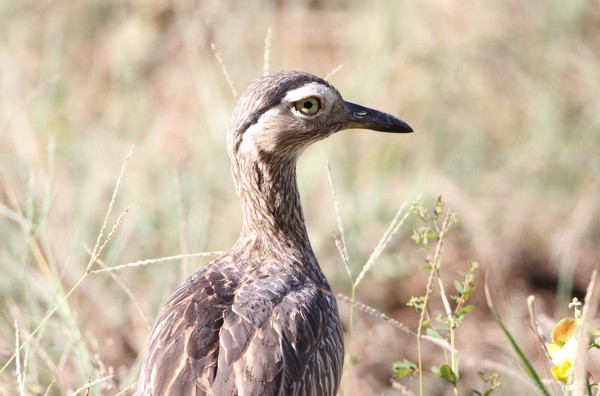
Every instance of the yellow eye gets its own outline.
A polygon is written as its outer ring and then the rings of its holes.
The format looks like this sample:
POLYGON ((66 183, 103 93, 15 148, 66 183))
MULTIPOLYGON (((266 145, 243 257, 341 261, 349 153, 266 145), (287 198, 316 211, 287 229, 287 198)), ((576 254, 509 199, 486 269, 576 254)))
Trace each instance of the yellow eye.
POLYGON ((293 103, 295 109, 301 113, 305 115, 315 115, 322 108, 321 103, 318 98, 313 96, 313 97, 304 98, 299 101, 293 103))

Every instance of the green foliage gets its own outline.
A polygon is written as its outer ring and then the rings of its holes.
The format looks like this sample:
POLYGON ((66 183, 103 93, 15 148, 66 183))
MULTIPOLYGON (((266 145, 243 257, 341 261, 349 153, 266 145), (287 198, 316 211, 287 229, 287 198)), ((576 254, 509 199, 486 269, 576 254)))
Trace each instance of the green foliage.
POLYGON ((414 362, 404 359, 402 361, 394 363, 392 368, 394 377, 399 379, 409 374, 412 375, 417 372, 417 366, 414 362))
POLYGON ((489 396, 497 389, 501 386, 500 377, 498 373, 493 373, 488 376, 480 372, 479 375, 482 380, 488 385, 489 389, 483 392, 478 391, 473 389, 473 394, 479 396, 489 396))
POLYGON ((457 375, 448 364, 443 364, 439 367, 433 366, 432 368, 432 372, 436 375, 440 377, 449 383, 454 386, 456 386, 458 380, 458 376, 457 375))
MULTIPOLYGON (((413 229, 413 232, 411 238, 417 245, 426 250, 429 246, 430 241, 437 241, 440 237, 440 231, 439 227, 442 226, 438 222, 444 209, 444 203, 440 195, 437 200, 431 213, 429 213, 429 209, 420 201, 413 203, 410 208, 410 213, 419 221, 423 224, 413 229)), ((448 232, 457 221, 457 217, 456 213, 451 213, 449 219, 448 232)), ((424 268, 430 269, 431 263, 427 262, 424 268)))
POLYGON ((407 306, 414 308, 419 311, 420 311, 424 308, 426 300, 426 296, 412 296, 408 302, 407 301, 407 306))
MULTIPOLYGON (((411 297, 407 305, 420 313, 419 325, 416 333, 418 354, 418 362, 416 367, 412 368, 406 359, 399 363, 395 363, 394 368, 395 378, 402 378, 395 373, 399 372, 405 375, 410 372, 416 371, 419 375, 420 394, 423 395, 423 370, 421 348, 421 339, 426 336, 431 340, 437 340, 440 345, 446 345, 450 353, 448 357, 445 349, 443 355, 445 360, 441 365, 432 367, 431 372, 453 386, 454 394, 458 394, 459 372, 459 359, 458 352, 455 347, 455 332, 466 317, 476 307, 472 304, 467 304, 475 288, 475 273, 478 268, 477 262, 470 262, 468 269, 463 272, 459 272, 460 278, 450 280, 456 292, 449 295, 443 283, 448 283, 446 279, 442 279, 442 254, 444 241, 458 220, 456 213, 446 208, 444 201, 439 196, 431 210, 422 202, 417 202, 411 205, 410 212, 418 221, 411 238, 419 248, 434 252, 425 258, 425 264, 421 267, 429 272, 429 277, 424 295, 411 297), (445 310, 434 314, 429 310, 430 302, 435 298, 439 298, 445 310), (438 288, 433 289, 437 280, 438 288), (432 241, 437 242, 433 246, 432 241)), ((494 386, 500 386, 498 381, 494 386)))

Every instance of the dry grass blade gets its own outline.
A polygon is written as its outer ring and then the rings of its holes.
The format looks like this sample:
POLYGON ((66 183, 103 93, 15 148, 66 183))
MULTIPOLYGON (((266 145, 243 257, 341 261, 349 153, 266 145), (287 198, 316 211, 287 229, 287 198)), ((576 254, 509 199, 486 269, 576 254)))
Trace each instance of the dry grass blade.
POLYGON ((370 269, 394 236, 409 214, 407 210, 402 217, 402 215, 408 203, 405 201, 398 210, 388 228, 372 253, 368 260, 355 280, 355 284, 358 285, 370 269))
POLYGON ((19 223, 21 220, 21 218, 19 214, 13 210, 1 203, 0 204, 0 216, 6 217, 8 219, 15 222, 15 223, 19 223))
POLYGON ((390 380, 392 384, 392 388, 398 390, 402 395, 407 396, 414 396, 414 393, 405 387, 399 382, 395 379, 390 380))
MULTIPOLYGON (((133 293, 112 271, 108 271, 109 276, 114 280, 117 285, 121 288, 130 299, 133 303, 143 319, 146 325, 148 330, 151 330, 152 325, 149 319, 143 309, 137 298, 133 294, 133 293)), ((103 269, 107 268, 106 264, 99 258, 96 261, 103 269)), ((88 247, 87 252, 91 257, 92 252, 88 247)))
POLYGON ((270 67, 271 45, 272 33, 272 29, 269 27, 267 31, 264 43, 263 60, 263 75, 265 75, 269 73, 270 67))
POLYGON ((457 354, 458 352, 452 345, 445 340, 441 338, 432 337, 427 335, 421 335, 420 338, 428 341, 438 346, 451 353, 452 354, 457 354))
POLYGON ((15 345, 16 377, 20 395, 23 396, 25 395, 24 372, 21 368, 20 347, 19 332, 19 328, 17 320, 15 320, 14 323, 15 341, 15 345))
POLYGON ((343 64, 339 64, 327 74, 323 79, 327 81, 332 77, 344 67, 344 65, 343 64))
POLYGON ((27 96, 17 107, 12 114, 5 118, 4 123, 0 127, 0 135, 2 135, 8 128, 16 116, 28 106, 32 102, 38 97, 49 89, 53 85, 57 83, 61 79, 61 75, 57 73, 58 74, 53 75, 50 79, 42 84, 36 89, 27 96))
POLYGON ((345 236, 345 232, 339 208, 338 202, 335 191, 331 168, 329 161, 327 161, 326 164, 328 179, 333 200, 334 210, 338 227, 338 230, 340 235, 338 244, 338 238, 334 237, 336 240, 336 246, 344 263, 349 274, 352 280, 352 272, 349 265, 349 256, 346 243, 345 236))
POLYGON ((351 281, 353 278, 353 273, 347 256, 346 256, 344 243, 340 240, 335 232, 332 232, 333 237, 335 242, 335 245, 341 258, 348 275, 351 281))
POLYGON ((110 232, 105 240, 95 253, 92 251, 91 259, 85 271, 89 273, 94 264, 98 258, 104 250, 107 245, 112 239, 118 230, 125 216, 129 213, 129 208, 126 208, 122 214, 118 217, 116 222, 112 227, 110 232))
POLYGON ((112 374, 97 379, 86 384, 77 389, 69 395, 74 396, 79 394, 85 391, 87 396, 90 388, 96 385, 100 384, 113 378, 112 374))
POLYGON ((598 308, 600 296, 596 289, 597 274, 597 270, 594 270, 587 288, 581 316, 581 321, 582 325, 578 327, 577 333, 578 346, 578 350, 573 363, 574 369, 574 383, 576 386, 573 396, 582 396, 589 392, 587 365, 587 353, 589 333, 588 324, 589 318, 594 317, 598 308))
POLYGON ((211 43, 211 48, 215 57, 217 60, 225 77, 228 84, 231 92, 233 96, 236 100, 238 99, 238 95, 236 90, 232 79, 229 73, 219 52, 218 52, 214 43, 211 43))
MULTIPOLYGON (((24 213, 14 192, 3 173, 0 173, 0 182, 6 195, 7 195, 10 203, 13 207, 13 209, 7 208, 7 212, 13 214, 12 216, 18 224, 22 234, 29 243, 29 247, 37 265, 47 279, 52 279, 52 272, 47 260, 48 255, 44 251, 37 238, 34 237, 30 216, 24 213)), ((33 205, 32 203, 26 203, 26 207, 29 207, 33 205)))
POLYGON ((398 321, 386 315, 367 305, 357 301, 350 297, 340 293, 336 297, 340 300, 353 305, 359 310, 369 315, 382 320, 390 324, 394 327, 406 333, 416 337, 416 333, 415 333, 409 328, 405 325, 398 321))
POLYGON ((535 297, 531 294, 527 299, 528 309, 529 313, 530 321, 529 325, 532 331, 535 335, 539 343, 540 348, 541 348, 548 359, 552 360, 548 351, 542 330, 538 323, 536 314, 535 309, 535 297))
MULTIPOLYGON (((102 250, 106 245, 109 240, 109 238, 101 245, 101 241, 105 230, 116 199, 123 176, 129 159, 133 152, 135 146, 132 145, 126 157, 121 166, 120 172, 114 189, 109 204, 101 229, 97 237, 96 244, 92 250, 93 254, 88 263, 86 267, 86 272, 89 272, 96 258, 98 258, 102 250)), ((110 237, 116 229, 113 227, 110 237)), ((118 218, 121 219, 127 211, 118 218)))
POLYGON ((527 375, 523 371, 513 367, 494 361, 486 359, 476 358, 466 358, 465 361, 465 365, 471 368, 479 370, 486 370, 493 371, 501 373, 505 375, 509 378, 517 379, 525 384, 528 388, 528 393, 525 394, 530 394, 537 389, 528 379, 527 375))
POLYGON ((187 258, 191 258, 204 257, 212 255, 217 255, 225 253, 219 251, 217 252, 203 252, 187 254, 183 254, 158 258, 142 260, 137 261, 114 266, 95 270, 92 270, 88 273, 99 273, 120 270, 126 268, 144 266, 164 262, 179 260, 187 258))

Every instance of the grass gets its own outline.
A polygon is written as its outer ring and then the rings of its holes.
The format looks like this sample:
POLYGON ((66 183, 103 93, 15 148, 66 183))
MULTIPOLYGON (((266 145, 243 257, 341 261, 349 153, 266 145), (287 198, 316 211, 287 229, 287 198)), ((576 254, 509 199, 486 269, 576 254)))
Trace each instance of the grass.
MULTIPOLYGON (((227 250, 237 237, 239 215, 226 157, 224 136, 235 101, 231 86, 239 93, 250 80, 265 70, 302 69, 328 78, 349 100, 399 115, 417 131, 403 137, 359 131, 341 133, 306 151, 297 169, 311 241, 334 289, 363 305, 339 303, 344 321, 352 327, 348 390, 364 395, 392 392, 391 365, 404 357, 417 361, 413 335, 397 330, 394 319, 415 330, 420 317, 405 305, 412 296, 422 295, 429 273, 417 269, 423 257, 410 240, 412 222, 406 221, 359 283, 350 280, 331 233, 342 217, 346 266, 358 275, 390 223, 400 203, 422 195, 425 202, 441 194, 461 220, 444 246, 444 267, 453 274, 471 258, 478 262, 496 296, 495 309, 544 382, 552 377, 536 338, 526 325, 528 294, 536 295, 541 327, 565 317, 573 295, 582 300, 592 271, 600 262, 600 164, 597 153, 600 146, 599 13, 593 2, 503 2, 498 4, 372 1, 367 11, 361 2, 206 2, 40 2, 3 2, 0 6, 0 277, 0 367, 0 394, 127 394, 135 380, 139 353, 143 351, 153 317, 177 284, 212 257, 195 253, 227 250), (115 199, 111 200, 121 164, 133 143, 135 147, 115 199), (331 167, 339 216, 334 212, 326 163, 331 167), (375 307, 381 318, 350 307, 375 307), (94 261, 114 224, 120 225, 94 261), (215 51, 228 69, 225 79, 215 51), (106 209, 112 201, 111 216, 105 220, 106 209)), ((475 307, 456 333, 456 348, 460 353, 460 394, 485 387, 477 371, 500 372, 502 385, 495 394, 516 394, 523 389, 522 370, 487 308, 480 279, 471 299, 475 307)), ((454 394, 453 387, 429 374, 424 379, 425 394, 454 394)), ((421 356, 440 356, 439 346, 424 342, 421 356)), ((418 392, 418 383, 402 383, 407 391, 418 392)), ((427 358, 421 364, 426 369, 440 362, 427 358)), ((436 302, 432 312, 446 312, 436 302)), ((591 366, 599 357, 591 352, 591 366)))

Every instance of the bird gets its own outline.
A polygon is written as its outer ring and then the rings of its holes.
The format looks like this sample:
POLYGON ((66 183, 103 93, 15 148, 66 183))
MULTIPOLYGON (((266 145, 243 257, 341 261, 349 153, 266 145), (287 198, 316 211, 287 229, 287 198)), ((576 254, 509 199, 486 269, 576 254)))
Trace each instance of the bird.
POLYGON ((170 395, 257 396, 261 395, 324 396, 336 394, 341 380, 344 358, 343 330, 335 297, 310 244, 304 218, 296 177, 297 158, 309 145, 342 130, 356 128, 395 133, 406 133, 414 131, 407 123, 391 115, 346 101, 330 83, 309 73, 285 70, 263 75, 254 80, 241 95, 233 112, 227 137, 227 150, 242 216, 241 234, 232 248, 197 271, 172 294, 158 315, 150 336, 138 383, 137 395, 170 395))

